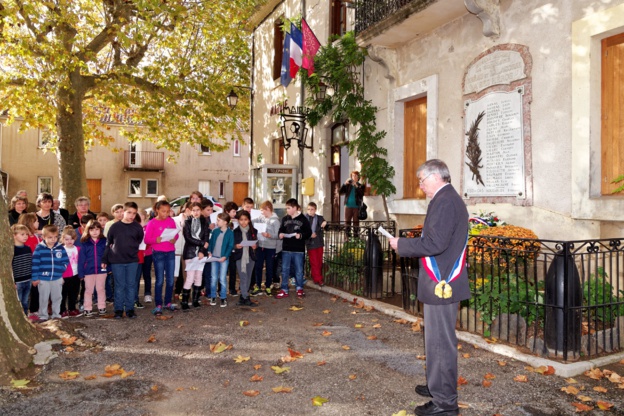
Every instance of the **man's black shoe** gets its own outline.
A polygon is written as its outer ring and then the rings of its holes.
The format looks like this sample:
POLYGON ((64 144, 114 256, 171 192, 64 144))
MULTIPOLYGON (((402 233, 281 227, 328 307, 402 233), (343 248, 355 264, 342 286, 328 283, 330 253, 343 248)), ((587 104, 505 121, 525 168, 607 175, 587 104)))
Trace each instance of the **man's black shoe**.
POLYGON ((447 409, 441 409, 431 401, 430 401, 425 404, 415 408, 415 414, 418 416, 454 416, 459 415, 459 408, 453 410, 447 409))
POLYGON ((122 319, 123 315, 123 311, 119 310, 115 311, 114 315, 114 319, 122 319))
POLYGON ((432 397, 431 393, 430 393, 427 385, 417 385, 415 388, 415 392, 419 395, 425 397, 432 397))
POLYGON ((127 311, 126 312, 126 317, 130 319, 134 319, 138 317, 137 316, 134 311, 135 310, 129 310, 127 311))

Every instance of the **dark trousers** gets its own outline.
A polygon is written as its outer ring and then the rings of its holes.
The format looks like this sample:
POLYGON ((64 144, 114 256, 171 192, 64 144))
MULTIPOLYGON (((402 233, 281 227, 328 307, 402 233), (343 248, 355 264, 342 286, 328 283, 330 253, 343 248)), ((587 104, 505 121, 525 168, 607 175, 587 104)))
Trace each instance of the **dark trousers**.
MULTIPOLYGON (((265 287, 268 288, 271 286, 273 279, 274 267, 274 261, 275 253, 276 249, 258 247, 256 251, 255 274, 255 284, 260 288, 262 283, 263 269, 266 262, 266 274, 265 287)), ((253 285, 254 279, 251 279, 251 285, 253 285)))
POLYGON ((62 300, 60 310, 61 314, 66 311, 72 311, 77 310, 76 305, 78 298, 80 290, 80 283, 81 279, 77 275, 63 279, 62 294, 62 300))
POLYGON ((152 285, 151 284, 152 280, 151 275, 153 260, 152 254, 144 256, 144 262, 140 265, 144 282, 144 295, 151 295, 151 289, 152 285))
POLYGON ((176 261, 180 261, 179 268, 179 272, 177 277, 176 278, 175 283, 175 287, 174 291, 176 295, 181 295, 184 284, 185 279, 184 262, 182 256, 180 255, 181 256, 176 256, 176 261))
POLYGON ((114 277, 111 271, 107 275, 105 286, 106 296, 106 300, 109 301, 113 300, 115 292, 114 289, 114 277))
POLYGON ((458 377, 457 348, 457 339, 455 329, 457 317, 458 303, 443 305, 424 305, 425 343, 427 385, 432 396, 432 400, 439 408, 451 410, 458 408, 457 381, 458 377))
POLYGON ((347 227, 346 232, 348 237, 352 235, 351 223, 353 223, 354 228, 353 233, 356 238, 359 234, 359 208, 353 208, 345 207, 345 222, 347 227))
POLYGON ((236 276, 237 272, 236 267, 236 262, 234 261, 230 261, 228 266, 229 278, 229 292, 233 294, 234 293, 236 293, 236 276))
POLYGON ((31 313, 38 313, 39 307, 39 291, 37 286, 33 286, 31 287, 30 296, 29 309, 31 313))
POLYGON ((206 263, 202 272, 202 281, 203 287, 205 290, 205 297, 209 297, 210 286, 211 276, 211 263, 206 263))

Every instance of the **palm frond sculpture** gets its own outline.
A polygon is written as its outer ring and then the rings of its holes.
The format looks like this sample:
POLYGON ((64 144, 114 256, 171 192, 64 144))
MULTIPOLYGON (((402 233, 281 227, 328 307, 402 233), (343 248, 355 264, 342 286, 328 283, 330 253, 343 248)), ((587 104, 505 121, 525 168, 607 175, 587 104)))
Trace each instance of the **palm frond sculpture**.
POLYGON ((469 161, 466 163, 472 173, 472 180, 476 178, 477 186, 480 182, 484 187, 485 185, 480 173, 480 168, 484 167, 480 164, 482 160, 481 156, 482 152, 480 148, 478 139, 479 135, 479 125, 485 115, 485 111, 481 111, 478 115, 474 121, 473 121, 469 130, 466 134, 468 137, 468 143, 466 149, 466 155, 469 161))

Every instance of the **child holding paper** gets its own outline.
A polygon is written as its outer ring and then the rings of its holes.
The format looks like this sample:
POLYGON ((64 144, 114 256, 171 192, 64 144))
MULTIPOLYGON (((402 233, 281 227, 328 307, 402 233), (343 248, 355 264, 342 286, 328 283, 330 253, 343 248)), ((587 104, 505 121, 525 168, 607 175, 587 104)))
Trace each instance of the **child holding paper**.
POLYGON ((145 230, 145 244, 152 246, 152 254, 156 280, 154 298, 156 307, 151 311, 155 315, 162 315, 163 305, 163 299, 162 295, 163 283, 166 275, 165 297, 164 302, 165 308, 174 311, 175 307, 172 303, 174 279, 175 259, 175 243, 178 237, 175 221, 169 215, 170 205, 167 201, 161 200, 154 205, 153 211, 156 212, 156 217, 147 223, 145 230))
POLYGON ((253 275, 255 260, 256 243, 251 246, 243 243, 249 242, 257 242, 258 238, 257 232, 251 223, 251 214, 244 210, 237 213, 237 217, 239 225, 233 232, 234 236, 234 246, 235 248, 232 259, 235 263, 237 268, 240 280, 240 287, 241 293, 237 305, 242 306, 250 306, 252 304, 249 298, 249 287, 250 281, 253 275))
MULTIPOLYGON (((185 243, 183 250, 183 260, 188 261, 196 258, 203 259, 207 254, 207 250, 209 245, 210 233, 209 223, 202 214, 202 207, 200 203, 194 202, 190 204, 191 214, 186 220, 184 225, 183 232, 185 243)), ((185 311, 189 310, 189 300, 192 285, 194 290, 192 300, 193 307, 200 307, 199 299, 201 290, 203 267, 198 270, 187 270, 182 293, 181 309, 185 311)))
POLYGON ((266 271, 265 290, 267 295, 271 296, 271 288, 274 269, 274 265, 277 247, 280 242, 279 235, 280 220, 273 210, 273 204, 267 200, 260 205, 261 216, 252 221, 255 227, 262 225, 264 229, 259 235, 259 246, 256 250, 255 286, 250 295, 254 296, 261 293, 262 277, 264 266, 266 262, 266 271))
POLYGON ((212 306, 216 305, 216 295, 217 279, 220 284, 220 289, 221 307, 227 307, 227 285, 226 281, 229 261, 234 245, 233 231, 228 227, 230 220, 230 216, 224 212, 217 215, 217 228, 212 232, 208 252, 208 257, 214 256, 219 260, 211 264, 210 304, 212 306))

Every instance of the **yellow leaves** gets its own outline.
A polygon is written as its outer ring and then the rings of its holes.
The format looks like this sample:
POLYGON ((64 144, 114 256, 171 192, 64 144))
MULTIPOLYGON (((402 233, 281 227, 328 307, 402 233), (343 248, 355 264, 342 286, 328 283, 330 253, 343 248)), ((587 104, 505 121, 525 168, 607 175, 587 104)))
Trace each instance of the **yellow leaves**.
POLYGON ((579 389, 573 386, 565 386, 567 387, 562 387, 561 390, 562 391, 568 394, 575 395, 575 396, 579 393, 579 389))
POLYGON ((377 329, 382 327, 382 325, 380 324, 379 324, 372 325, 374 326, 372 327, 377 329))
POLYGON ((499 366, 506 366, 507 364, 507 362, 502 360, 498 360, 497 362, 499 366))
POLYGON ((605 388, 600 386, 597 386, 593 388, 594 391, 602 393, 606 393, 609 391, 605 388))
POLYGON ((551 366, 541 366, 534 369, 532 370, 536 373, 538 373, 544 375, 550 375, 555 374, 555 369, 551 366))
POLYGON ((294 305, 292 306, 287 310, 292 311, 299 311, 303 309, 303 307, 298 307, 294 305))
POLYGON ((377 340, 377 336, 373 335, 371 335, 366 338, 369 340, 377 340))
POLYGON ((242 319, 239 323, 240 327, 248 326, 249 325, 249 321, 243 320, 242 319))
POLYGON ((259 382, 263 381, 263 377, 258 375, 259 374, 254 374, 250 379, 251 382, 259 382))
POLYGON ((26 388, 29 383, 30 383, 30 380, 25 379, 21 379, 17 380, 13 379, 11 381, 11 387, 16 388, 26 388))
POLYGON ((216 344, 210 344, 210 351, 214 353, 215 354, 221 353, 225 351, 233 348, 233 345, 228 345, 220 341, 216 344))
POLYGON ((422 361, 426 360, 426 355, 418 355, 415 357, 419 360, 424 360, 422 361))
POLYGON ((596 404, 600 410, 602 410, 609 411, 613 405, 614 404, 602 401, 597 401, 596 404))
POLYGON ((580 403, 573 402, 572 405, 577 409, 576 412, 583 412, 593 410, 593 407, 580 403))
POLYGON ((321 335, 327 337, 327 336, 331 336, 332 334, 332 332, 326 330, 324 331, 323 331, 321 335))
POLYGON ((583 402, 592 402, 593 400, 593 399, 587 396, 583 395, 579 395, 575 397, 583 402))
POLYGON ((357 298, 354 298, 352 305, 353 307, 358 309, 362 309, 369 312, 374 310, 374 307, 372 306, 368 306, 361 300, 358 301, 357 298))
POLYGON ((402 410, 396 413, 393 413, 392 416, 408 416, 408 414, 406 410, 402 410))
POLYGON ((314 406, 321 406, 325 403, 329 402, 329 399, 319 396, 315 396, 315 397, 311 399, 314 406))
POLYGON ((244 391, 243 393, 245 396, 252 397, 258 396, 261 393, 257 390, 247 390, 249 391, 244 391))
POLYGON ((278 393, 291 393, 293 389, 294 388, 290 387, 279 386, 277 387, 272 388, 273 392, 278 393))
POLYGON ((250 357, 248 356, 245 357, 245 356, 238 355, 234 360, 235 363, 242 363, 250 360, 250 357))
POLYGON ((122 379, 124 379, 135 374, 135 372, 133 371, 126 372, 125 370, 122 370, 122 373, 120 375, 122 379))
POLYGON ((624 382, 624 379, 616 373, 614 372, 609 375, 608 379, 610 382, 618 384, 624 382))
POLYGON ((357 375, 353 374, 352 374, 348 376, 349 380, 355 380, 357 377, 357 375))
POLYGON ((525 375, 518 375, 514 377, 513 380, 517 382, 528 382, 528 377, 525 375))
POLYGON ((461 355, 463 356, 462 357, 466 359, 470 358, 471 355, 469 353, 465 353, 461 355))
POLYGON ((272 366, 271 368, 275 373, 276 374, 281 374, 285 372, 289 372, 290 368, 291 367, 286 367, 272 366))
POLYGON ((599 368, 595 368, 585 372, 584 375, 595 380, 599 380, 603 378, 603 374, 601 370, 599 368))
POLYGON ((360 323, 356 324, 355 323, 354 327, 360 329, 358 328, 363 328, 363 324, 358 324, 360 323))
POLYGON ((324 312, 322 313, 326 314, 330 314, 331 312, 331 310, 327 309, 322 311, 324 312))
POLYGON ((62 373, 58 376, 64 380, 72 380, 77 378, 80 373, 78 372, 66 371, 62 373))
POLYGON ((351 349, 350 346, 346 345, 343 345, 341 348, 344 350, 349 350, 351 349))
POLYGON ((421 322, 420 320, 416 321, 417 322, 412 323, 411 330, 414 332, 420 332, 422 331, 421 322))
POLYGON ((255 366, 253 367, 256 371, 260 369, 262 366, 261 364, 255 364, 257 365, 253 365, 255 366))
POLYGON ((566 382, 570 384, 574 384, 578 383, 576 379, 572 378, 567 378, 569 379, 565 379, 566 382))
POLYGON ((156 340, 155 334, 153 334, 148 338, 147 342, 149 343, 153 343, 157 341, 156 340))
POLYGON ((400 324, 407 324, 410 322, 405 319, 401 318, 402 319, 394 319, 393 322, 400 324))
POLYGON ((127 371, 122 368, 121 365, 117 364, 112 364, 114 365, 107 365, 105 368, 105 373, 100 375, 102 376, 101 377, 111 378, 118 375, 123 379, 133 375, 136 373, 133 371, 127 371))
POLYGON ((159 389, 158 385, 153 385, 151 388, 152 391, 157 392, 159 389))

